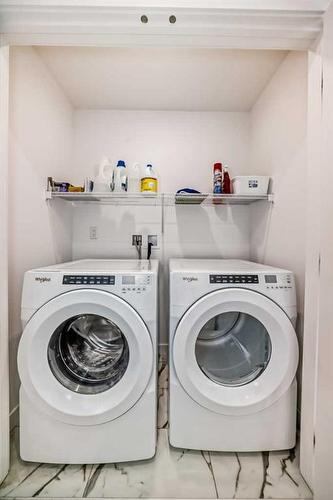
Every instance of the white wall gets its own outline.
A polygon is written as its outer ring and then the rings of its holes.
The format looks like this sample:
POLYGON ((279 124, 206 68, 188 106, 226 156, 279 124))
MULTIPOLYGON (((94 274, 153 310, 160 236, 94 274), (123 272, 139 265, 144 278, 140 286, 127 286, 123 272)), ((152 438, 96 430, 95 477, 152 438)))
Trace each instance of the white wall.
POLYGON ((212 173, 213 163, 217 161, 225 161, 239 173, 246 170, 249 159, 249 113, 211 112, 140 111, 112 111, 76 110, 75 115, 75 134, 74 151, 75 181, 81 182, 85 175, 92 175, 94 166, 105 153, 114 164, 119 159, 124 159, 128 166, 137 161, 144 165, 150 162, 156 167, 160 176, 160 192, 173 192, 187 185, 209 193, 212 188, 212 173))
POLYGON ((300 343, 302 346, 305 270, 306 224, 307 156, 307 53, 291 52, 284 60, 253 108, 251 114, 251 160, 253 172, 270 176, 272 180, 271 188, 275 195, 273 206, 268 210, 262 202, 252 207, 251 255, 254 260, 288 269, 294 272, 296 278, 298 306, 298 325, 297 329, 300 343))
POLYGON ((33 48, 16 48, 11 50, 10 83, 9 203, 9 302, 10 358, 11 409, 16 407, 18 400, 18 380, 16 364, 17 347, 21 332, 20 317, 20 302, 23 274, 28 269, 70 259, 71 255, 71 217, 67 206, 48 206, 43 196, 46 185, 46 175, 52 175, 58 179, 68 176, 68 169, 72 145, 72 108, 66 97, 36 53, 33 48))
MULTIPOLYGON (((75 181, 81 182, 85 175, 92 175, 93 166, 103 154, 107 154, 113 162, 124 158, 129 166, 136 160, 144 164, 151 161, 157 168, 160 178, 160 191, 173 193, 181 187, 193 187, 203 192, 210 192, 212 188, 212 174, 213 162, 227 160, 234 173, 246 172, 249 160, 249 113, 197 112, 162 112, 101 111, 77 110, 75 114, 75 181)), ((162 268, 161 279, 166 281, 168 259, 172 257, 235 257, 249 258, 250 250, 249 227, 249 215, 247 207, 195 207, 181 206, 165 208, 162 227, 162 212, 160 207, 123 207, 88 205, 74 208, 73 257, 119 257, 136 258, 135 250, 131 245, 131 234, 143 234, 145 246, 147 234, 158 234, 159 249, 153 251, 153 256, 160 259, 162 268), (89 226, 97 226, 97 240, 90 240, 89 234, 89 226)), ((161 343, 167 343, 166 312, 164 295, 167 282, 161 281, 161 292, 164 285, 161 301, 161 343)))
POLYGON ((273 179, 271 188, 275 195, 274 204, 271 211, 266 216, 266 224, 258 224, 258 218, 261 211, 266 210, 262 205, 254 206, 252 221, 252 237, 251 241, 252 257, 260 261, 281 267, 289 268, 296 274, 298 296, 299 314, 303 314, 304 294, 305 238, 307 171, 307 53, 293 52, 287 56, 253 108, 251 114, 251 160, 253 172, 269 176, 273 179))

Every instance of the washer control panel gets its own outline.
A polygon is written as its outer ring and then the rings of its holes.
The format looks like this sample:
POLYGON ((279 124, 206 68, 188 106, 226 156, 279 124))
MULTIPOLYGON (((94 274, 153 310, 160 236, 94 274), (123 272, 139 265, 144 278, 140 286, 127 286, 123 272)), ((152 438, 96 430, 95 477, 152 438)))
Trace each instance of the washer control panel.
POLYGON ((126 294, 132 292, 139 293, 146 292, 147 288, 151 283, 151 275, 123 275, 121 278, 121 282, 122 286, 121 290, 122 294, 126 294))
POLYGON ((64 275, 63 280, 63 285, 115 285, 115 276, 107 275, 64 275))
POLYGON ((210 275, 209 278, 211 284, 257 284, 259 283, 259 279, 258 275, 239 275, 241 274, 233 275, 230 274, 226 275, 219 275, 213 274, 215 275, 210 275))

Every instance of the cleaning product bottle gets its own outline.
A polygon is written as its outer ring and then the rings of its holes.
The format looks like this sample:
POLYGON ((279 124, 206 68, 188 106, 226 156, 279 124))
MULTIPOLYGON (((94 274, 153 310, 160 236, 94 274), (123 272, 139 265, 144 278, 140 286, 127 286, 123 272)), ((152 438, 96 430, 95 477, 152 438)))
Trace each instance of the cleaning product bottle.
POLYGON ((127 177, 126 166, 125 161, 121 160, 119 160, 116 167, 114 171, 113 186, 113 191, 116 192, 126 192, 127 190, 127 177))
POLYGON ((147 164, 143 175, 141 178, 141 192, 144 193, 157 193, 158 189, 158 182, 157 175, 154 170, 151 164, 147 164))
POLYGON ((132 193, 136 193, 140 192, 140 164, 135 162, 129 170, 128 181, 128 192, 132 193))
POLYGON ((228 170, 228 166, 226 165, 224 165, 223 170, 223 183, 222 187, 224 195, 225 194, 231 194, 232 190, 231 189, 231 182, 228 170))
POLYGON ((97 176, 93 179, 93 191, 98 192, 107 192, 111 191, 112 173, 112 166, 108 158, 109 157, 104 156, 101 161, 98 168, 98 172, 97 176))
POLYGON ((213 175, 213 193, 216 194, 220 194, 223 192, 222 185, 222 164, 220 163, 215 163, 213 169, 214 174, 213 175))

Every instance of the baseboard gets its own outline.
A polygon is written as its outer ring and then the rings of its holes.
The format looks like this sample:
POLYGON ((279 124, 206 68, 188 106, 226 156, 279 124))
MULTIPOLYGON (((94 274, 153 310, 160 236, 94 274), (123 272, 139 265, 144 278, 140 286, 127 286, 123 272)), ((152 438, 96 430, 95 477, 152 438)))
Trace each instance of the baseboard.
POLYGON ((10 430, 11 430, 19 424, 19 405, 16 405, 10 412, 9 416, 10 418, 10 430))

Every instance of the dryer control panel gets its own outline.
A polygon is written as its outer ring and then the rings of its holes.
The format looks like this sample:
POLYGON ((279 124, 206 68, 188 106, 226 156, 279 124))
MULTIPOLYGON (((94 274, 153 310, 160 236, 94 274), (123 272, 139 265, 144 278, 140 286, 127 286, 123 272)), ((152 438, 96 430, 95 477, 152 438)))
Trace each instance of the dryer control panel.
POLYGON ((259 283, 259 279, 258 275, 248 275, 250 274, 242 275, 239 274, 235 275, 219 275, 215 274, 209 276, 210 282, 212 284, 250 284, 257 284, 259 283))
POLYGON ((64 275, 63 280, 63 285, 115 285, 115 276, 105 275, 64 275))

